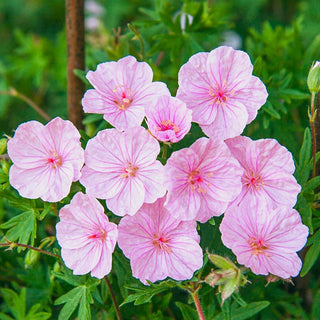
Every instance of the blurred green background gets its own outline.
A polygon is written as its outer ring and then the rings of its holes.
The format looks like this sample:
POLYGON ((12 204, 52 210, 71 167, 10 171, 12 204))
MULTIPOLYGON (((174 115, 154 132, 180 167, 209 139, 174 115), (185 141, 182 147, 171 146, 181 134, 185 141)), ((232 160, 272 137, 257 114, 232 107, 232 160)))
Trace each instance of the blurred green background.
MULTIPOLYGON (((306 83, 308 72, 314 60, 320 60, 320 0, 271 0, 210 0, 206 1, 176 0, 85 0, 86 33, 86 70, 78 71, 80 78, 89 70, 95 70, 98 63, 118 59, 130 54, 149 63, 154 70, 154 79, 166 82, 174 96, 177 88, 177 75, 180 68, 195 52, 210 51, 223 43, 248 52, 254 65, 254 74, 262 79, 269 93, 268 101, 260 110, 256 119, 246 129, 245 134, 253 138, 275 138, 289 149, 297 160, 305 129, 308 125, 308 109, 310 97, 306 83)), ((52 117, 58 116, 67 119, 66 90, 66 69, 65 4, 63 0, 0 0, 0 136, 13 135, 16 127, 22 122, 35 119, 42 122, 47 122, 24 101, 9 94, 12 88, 30 99, 52 117)), ((317 231, 318 236, 311 247, 314 256, 309 259, 315 265, 305 280, 297 280, 297 287, 281 282, 265 287, 264 277, 250 276, 254 284, 240 292, 245 300, 265 299, 271 302, 271 306, 261 313, 260 319, 319 319, 320 309, 320 266, 315 262, 320 252, 320 247, 316 242, 320 235, 317 231), (313 307, 309 304, 313 296, 313 307)), ((17 276, 28 290, 27 305, 33 305, 34 301, 39 302, 49 310, 53 301, 63 290, 50 280, 51 265, 42 263, 36 272, 29 269, 24 271, 23 277, 18 275, 24 267, 22 257, 17 263, 3 255, 0 259, 1 271, 6 273, 5 277, 0 279, 7 286, 11 278, 17 276)), ((311 209, 314 198, 311 193, 301 196, 298 206, 304 222, 310 222, 313 213, 313 226, 316 231, 320 226, 319 210, 311 209)), ((134 319, 137 310, 142 314, 147 314, 152 308, 162 313, 156 303, 165 304, 165 296, 156 296, 152 304, 144 305, 138 309, 127 306, 123 307, 128 319, 134 319)), ((107 125, 100 115, 86 115, 84 121, 86 133, 90 137, 107 125)), ((219 247, 219 233, 212 237, 212 226, 201 227, 202 241, 207 244, 209 249, 219 247)), ((202 134, 198 126, 194 124, 190 135, 172 147, 169 152, 189 145, 202 134)), ((212 305, 213 293, 211 288, 204 288, 202 303, 208 308, 212 305)), ((126 277, 118 276, 118 292, 129 291, 123 287, 131 276, 130 270, 126 277)), ((301 185, 302 168, 296 174, 301 185)), ((122 269, 114 268, 117 277, 122 269)), ((167 293, 168 304, 173 294, 167 293)), ((58 314, 57 307, 53 307, 53 314, 58 314)), ((308 170, 304 184, 308 180, 308 170)), ((45 235, 47 230, 41 230, 45 235)))
MULTIPOLYGON (((154 69, 155 79, 165 81, 174 96, 177 86, 177 73, 182 64, 193 54, 200 51, 209 51, 222 44, 231 44, 248 52, 255 66, 254 74, 262 78, 269 92, 269 98, 255 122, 248 127, 247 134, 256 137, 274 137, 286 142, 290 149, 296 153, 300 142, 302 129, 307 123, 308 90, 305 83, 308 70, 314 60, 320 58, 320 2, 316 0, 301 1, 277 0, 184 1, 136 0, 127 1, 85 0, 86 28, 86 69, 95 69, 98 63, 110 60, 116 60, 127 54, 131 54, 150 63, 154 69), (141 42, 134 37, 134 33, 127 27, 130 22, 140 33, 146 51, 141 53, 141 42), (161 51, 160 64, 155 65, 161 51), (278 121, 285 125, 280 128, 278 121), (180 27, 184 19, 185 27, 180 27)), ((21 99, 4 94, 12 87, 32 100, 52 117, 57 115, 67 118, 66 97, 66 49, 64 23, 64 0, 13 0, 0 2, 0 32, 2 44, 0 48, 0 133, 11 135, 19 123, 33 119, 44 120, 21 99)))

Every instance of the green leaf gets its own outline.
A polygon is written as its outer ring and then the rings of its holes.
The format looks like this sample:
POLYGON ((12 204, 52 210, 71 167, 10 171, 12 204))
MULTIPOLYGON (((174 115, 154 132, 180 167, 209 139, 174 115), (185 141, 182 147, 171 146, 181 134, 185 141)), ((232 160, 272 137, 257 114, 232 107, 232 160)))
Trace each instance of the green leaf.
POLYGON ((300 275, 302 277, 306 275, 312 267, 316 261, 319 256, 320 252, 320 230, 318 230, 309 240, 308 242, 312 243, 305 256, 303 266, 300 275))
POLYGON ((19 296, 15 291, 14 291, 10 289, 1 288, 0 291, 4 299, 7 306, 12 314, 16 320, 22 320, 25 318, 26 308, 26 288, 22 288, 22 289, 19 296))
POLYGON ((45 218, 48 213, 49 213, 53 206, 53 204, 48 202, 44 202, 44 208, 41 212, 39 219, 41 221, 45 218))
POLYGON ((305 100, 310 99, 310 95, 309 93, 305 93, 298 90, 292 89, 282 89, 281 92, 281 94, 287 97, 289 97, 296 100, 305 100))
POLYGON ((74 69, 73 72, 80 80, 87 85, 90 85, 92 87, 90 82, 87 80, 86 75, 87 72, 83 70, 78 69, 74 69))
POLYGON ((29 311, 25 320, 46 320, 50 318, 51 317, 51 313, 45 312, 38 312, 39 308, 40 310, 42 306, 41 304, 35 304, 37 305, 33 305, 29 311))
POLYGON ((36 234, 37 227, 35 210, 30 210, 25 212, 19 215, 12 218, 8 221, 0 225, 0 228, 5 229, 10 229, 6 233, 6 237, 11 241, 17 241, 23 244, 28 244, 30 239, 30 244, 33 245, 36 234))
POLYGON ((93 299, 89 288, 86 288, 86 290, 83 295, 81 299, 79 309, 78 316, 78 320, 91 320, 91 313, 90 304, 94 303, 93 302, 93 299))
POLYGON ((3 313, 0 313, 0 320, 15 320, 13 318, 3 313))
POLYGON ((196 310, 190 306, 182 303, 180 302, 175 302, 176 306, 177 305, 181 312, 184 320, 198 320, 199 318, 199 317, 196 310))
POLYGON ((299 164, 301 169, 306 166, 307 166, 309 161, 311 157, 311 151, 312 145, 310 129, 308 128, 306 128, 304 134, 304 136, 302 146, 300 150, 299 157, 299 164))
POLYGON ((298 210, 301 215, 303 223, 309 228, 309 230, 310 234, 313 234, 312 215, 312 209, 309 203, 306 199, 305 197, 300 194, 298 197, 298 202, 297 204, 298 210))
POLYGON ((276 119, 280 119, 281 117, 280 115, 273 106, 270 101, 268 101, 264 104, 263 109, 264 111, 276 119))
POLYGON ((304 187, 302 191, 305 193, 307 193, 314 190, 316 188, 320 185, 320 176, 316 176, 318 177, 315 177, 309 180, 304 187))
POLYGON ((174 287, 176 286, 176 283, 171 280, 166 280, 168 281, 164 281, 159 284, 154 284, 150 283, 149 282, 150 286, 146 286, 143 288, 128 287, 126 288, 135 291, 135 293, 130 295, 124 300, 120 306, 121 306, 127 303, 134 302, 134 305, 138 305, 146 303, 150 301, 154 295, 174 287))
MULTIPOLYGON (((260 301, 258 302, 253 302, 246 305, 237 309, 232 312, 232 320, 242 320, 249 319, 256 314, 270 305, 270 301, 260 301)), ((223 320, 224 318, 223 313, 220 313, 219 315, 214 318, 214 320, 223 320)))
POLYGON ((73 289, 60 297, 56 300, 54 304, 57 305, 64 303, 65 303, 59 315, 58 320, 68 320, 79 304, 84 292, 85 287, 81 286, 79 287, 73 288, 73 289))

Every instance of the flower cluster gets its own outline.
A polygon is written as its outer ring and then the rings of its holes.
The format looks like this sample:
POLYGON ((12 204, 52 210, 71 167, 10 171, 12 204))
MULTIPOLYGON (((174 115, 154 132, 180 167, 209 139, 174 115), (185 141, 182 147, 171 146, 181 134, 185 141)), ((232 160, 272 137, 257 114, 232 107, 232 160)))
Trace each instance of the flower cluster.
POLYGON ((78 130, 69 122, 56 118, 44 126, 35 120, 22 124, 8 143, 8 151, 13 163, 10 172, 10 183, 25 197, 54 202, 59 201, 68 195, 72 181, 78 181, 85 187, 86 194, 78 192, 69 203, 59 211, 60 222, 56 225, 57 237, 65 264, 77 274, 90 273, 100 279, 110 272, 113 251, 117 242, 124 254, 130 261, 133 275, 145 284, 170 277, 177 280, 191 279, 195 271, 202 267, 203 255, 197 230, 197 221, 204 223, 212 217, 224 214, 220 228, 223 243, 235 253, 239 263, 251 268, 254 273, 266 275, 270 273, 285 278, 297 275, 301 267, 301 262, 296 253, 306 242, 308 230, 301 222, 300 214, 293 209, 300 187, 293 176, 294 164, 290 152, 273 139, 252 140, 240 135, 247 124, 253 121, 267 97, 267 91, 260 79, 252 75, 253 65, 245 52, 223 46, 206 53, 195 54, 180 70, 177 97, 172 97, 164 82, 152 82, 153 73, 149 65, 129 56, 114 62, 98 64, 97 70, 88 72, 87 77, 94 88, 87 91, 82 100, 84 112, 101 113, 114 128, 101 131, 86 144, 85 152, 80 146, 78 130), (191 121, 197 122, 208 137, 199 138, 189 147, 173 152, 164 165, 157 159, 160 151, 159 141, 166 144, 179 142, 191 129, 191 121), (103 207, 97 199, 105 200, 107 209, 121 217, 119 226, 109 221, 103 207), (148 130, 141 126, 144 119, 148 130))

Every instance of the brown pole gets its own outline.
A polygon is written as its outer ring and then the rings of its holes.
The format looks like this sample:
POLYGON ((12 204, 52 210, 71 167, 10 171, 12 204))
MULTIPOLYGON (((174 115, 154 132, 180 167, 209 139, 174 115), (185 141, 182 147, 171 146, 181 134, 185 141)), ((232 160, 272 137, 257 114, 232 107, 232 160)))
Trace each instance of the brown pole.
POLYGON ((84 60, 85 55, 84 28, 84 0, 66 0, 66 26, 67 48, 67 94, 68 116, 70 121, 79 129, 83 128, 82 120, 83 118, 83 111, 81 102, 85 89, 84 82, 74 74, 74 69, 84 70, 85 65, 84 60))

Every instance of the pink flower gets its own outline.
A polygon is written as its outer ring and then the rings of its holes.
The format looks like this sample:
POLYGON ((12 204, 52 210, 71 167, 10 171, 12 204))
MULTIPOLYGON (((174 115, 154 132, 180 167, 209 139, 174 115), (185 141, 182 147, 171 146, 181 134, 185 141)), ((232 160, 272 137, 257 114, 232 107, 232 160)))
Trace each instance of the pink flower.
POLYGON ((180 141, 189 131, 191 127, 192 114, 191 110, 187 109, 185 103, 178 99, 168 96, 161 96, 157 101, 155 105, 151 107, 146 109, 147 123, 150 131, 154 137, 161 141, 169 141, 173 143, 180 141))
POLYGON ((75 275, 82 275, 91 271, 91 276, 101 279, 111 271, 112 263, 112 253, 114 250, 118 236, 117 225, 108 221, 108 217, 104 213, 104 208, 96 199, 88 195, 78 192, 73 198, 70 203, 62 208, 59 213, 60 221, 56 226, 56 235, 58 242, 61 247, 61 252, 62 258, 68 268, 72 269, 75 275))
POLYGON ((183 220, 190 220, 195 219, 201 222, 205 222, 212 217, 221 215, 227 207, 230 201, 234 200, 241 190, 241 178, 243 171, 238 163, 231 154, 224 142, 220 140, 214 140, 206 138, 200 138, 188 148, 173 152, 165 167, 165 185, 168 190, 167 200, 165 205, 174 217, 183 220))
POLYGON ((96 71, 90 71, 86 74, 88 79, 95 89, 88 90, 85 94, 82 103, 85 112, 92 113, 99 113, 104 114, 104 119, 118 129, 123 130, 130 127, 139 126, 142 122, 145 115, 145 109, 154 103, 154 99, 159 95, 171 95, 165 84, 161 82, 152 82, 153 72, 149 65, 144 62, 139 62, 132 56, 128 56, 121 59, 117 62, 106 62, 98 65, 96 71))
POLYGON ((209 53, 201 52, 194 55, 190 58, 188 62, 181 67, 178 77, 179 81, 179 87, 177 93, 177 97, 186 103, 188 108, 192 109, 193 121, 199 123, 205 134, 213 138, 225 139, 237 136, 242 133, 246 125, 253 121, 257 114, 257 110, 266 102, 267 96, 266 88, 259 78, 252 75, 253 67, 249 57, 245 52, 228 47, 223 46, 217 48, 209 53))
POLYGON ((163 184, 163 165, 156 159, 160 149, 158 141, 151 136, 143 127, 134 127, 122 132, 116 129, 107 129, 99 132, 96 137, 92 138, 88 143, 85 152, 85 163, 80 181, 86 188, 86 192, 91 195, 101 199, 106 199, 107 206, 114 214, 122 216, 126 214, 134 215, 144 202, 151 203, 165 194, 166 190, 163 184))
POLYGON ((282 146, 274 139, 262 139, 254 141, 247 137, 243 136, 239 136, 225 141, 230 150, 233 155, 239 162, 244 169, 244 173, 242 177, 242 191, 233 204, 237 205, 242 202, 248 202, 255 203, 263 201, 269 202, 274 208, 280 205, 285 205, 289 207, 293 207, 297 201, 297 196, 301 189, 300 185, 296 181, 293 175, 295 168, 291 153, 286 148, 282 146))
POLYGON ((10 183, 13 187, 17 189, 22 197, 35 199, 40 197, 43 201, 55 202, 59 201, 68 195, 72 182, 77 181, 80 177, 80 171, 84 162, 84 152, 79 141, 80 135, 74 125, 70 122, 57 117, 51 121, 45 126, 36 121, 31 121, 21 124, 17 129, 13 138, 8 141, 8 153, 14 164, 10 169, 9 175, 10 183))
POLYGON ((280 206, 274 209, 263 204, 256 206, 250 206, 242 205, 233 207, 226 212, 221 224, 220 229, 224 245, 232 250, 237 257, 238 262, 250 268, 256 274, 266 275, 270 273, 285 279, 298 274, 301 268, 301 261, 296 252, 303 248, 306 242, 308 234, 308 228, 302 224, 299 213, 295 210, 284 206, 280 206))
POLYGON ((200 238, 196 230, 196 221, 188 221, 182 222, 173 218, 163 205, 165 198, 161 198, 152 204, 144 204, 135 216, 126 216, 121 219, 119 226, 119 236, 118 243, 124 254, 130 261, 133 276, 139 279, 146 285, 146 280, 153 282, 170 277, 176 280, 183 280, 190 279, 195 271, 201 267, 203 263, 203 256, 201 247, 199 245, 200 238))

